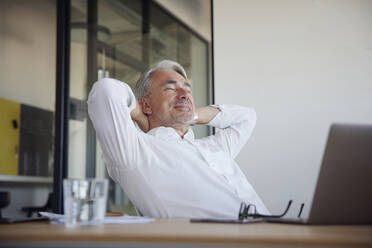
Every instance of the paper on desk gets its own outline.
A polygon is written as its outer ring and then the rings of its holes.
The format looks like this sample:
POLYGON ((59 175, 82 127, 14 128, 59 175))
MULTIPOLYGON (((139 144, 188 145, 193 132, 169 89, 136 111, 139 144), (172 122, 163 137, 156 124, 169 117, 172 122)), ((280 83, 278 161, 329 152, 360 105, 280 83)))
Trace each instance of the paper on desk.
MULTIPOLYGON (((104 224, 124 224, 143 223, 147 223, 152 222, 156 219, 146 217, 125 215, 123 216, 106 216, 104 219, 104 224)), ((65 217, 64 215, 46 212, 39 212, 40 215, 47 217, 51 220, 51 224, 65 224, 65 217)))

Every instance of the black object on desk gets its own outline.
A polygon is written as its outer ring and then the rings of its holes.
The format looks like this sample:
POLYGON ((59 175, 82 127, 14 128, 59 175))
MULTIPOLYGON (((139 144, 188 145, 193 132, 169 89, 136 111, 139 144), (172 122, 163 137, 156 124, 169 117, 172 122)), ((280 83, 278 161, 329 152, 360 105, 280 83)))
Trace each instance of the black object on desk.
POLYGON ((10 201, 10 192, 0 192, 0 224, 9 224, 25 222, 36 221, 44 220, 48 220, 48 218, 47 217, 43 217, 25 218, 27 217, 19 218, 5 218, 2 216, 1 209, 6 207, 9 205, 10 201))
POLYGON ((0 219, 2 219, 2 216, 1 209, 8 206, 10 202, 10 193, 8 192, 0 192, 0 219))
POLYGON ((36 221, 43 221, 50 220, 46 217, 34 217, 30 218, 28 217, 24 217, 22 218, 1 218, 0 220, 0 224, 11 224, 27 222, 36 221))

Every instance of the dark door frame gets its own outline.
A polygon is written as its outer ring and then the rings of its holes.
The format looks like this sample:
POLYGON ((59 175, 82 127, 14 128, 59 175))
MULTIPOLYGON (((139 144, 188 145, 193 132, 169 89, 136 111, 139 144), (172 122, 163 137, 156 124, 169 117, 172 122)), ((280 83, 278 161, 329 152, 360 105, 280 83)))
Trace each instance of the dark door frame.
POLYGON ((54 167, 53 194, 53 212, 58 213, 63 213, 63 184, 62 186, 63 179, 67 177, 68 151, 69 125, 69 117, 70 113, 69 106, 70 55, 70 0, 57 0, 57 6, 56 10, 57 14, 57 33, 56 56, 56 93, 55 126, 54 167))

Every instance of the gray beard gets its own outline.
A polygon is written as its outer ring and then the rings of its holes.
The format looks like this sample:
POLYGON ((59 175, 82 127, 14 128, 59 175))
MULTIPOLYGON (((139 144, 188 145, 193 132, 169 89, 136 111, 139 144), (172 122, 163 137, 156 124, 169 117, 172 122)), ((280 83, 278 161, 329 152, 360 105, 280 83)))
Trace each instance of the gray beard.
POLYGON ((157 119, 158 122, 165 126, 180 127, 189 126, 189 123, 192 121, 193 117, 194 116, 192 116, 188 118, 186 117, 172 118, 168 118, 160 119, 162 118, 157 119))

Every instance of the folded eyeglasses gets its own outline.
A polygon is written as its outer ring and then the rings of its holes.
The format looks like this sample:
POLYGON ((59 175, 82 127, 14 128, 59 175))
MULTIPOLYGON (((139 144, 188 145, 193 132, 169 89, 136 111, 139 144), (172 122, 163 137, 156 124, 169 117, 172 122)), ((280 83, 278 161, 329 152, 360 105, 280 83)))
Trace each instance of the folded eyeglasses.
MULTIPOLYGON (((247 218, 254 218, 252 219, 259 218, 280 218, 286 215, 293 201, 291 200, 290 200, 285 210, 282 214, 276 215, 269 215, 259 214, 256 209, 256 206, 253 204, 249 204, 247 205, 246 203, 242 202, 240 207, 239 214, 238 218, 241 220, 247 218)), ((297 217, 300 218, 304 205, 302 202, 299 213, 297 217)))

